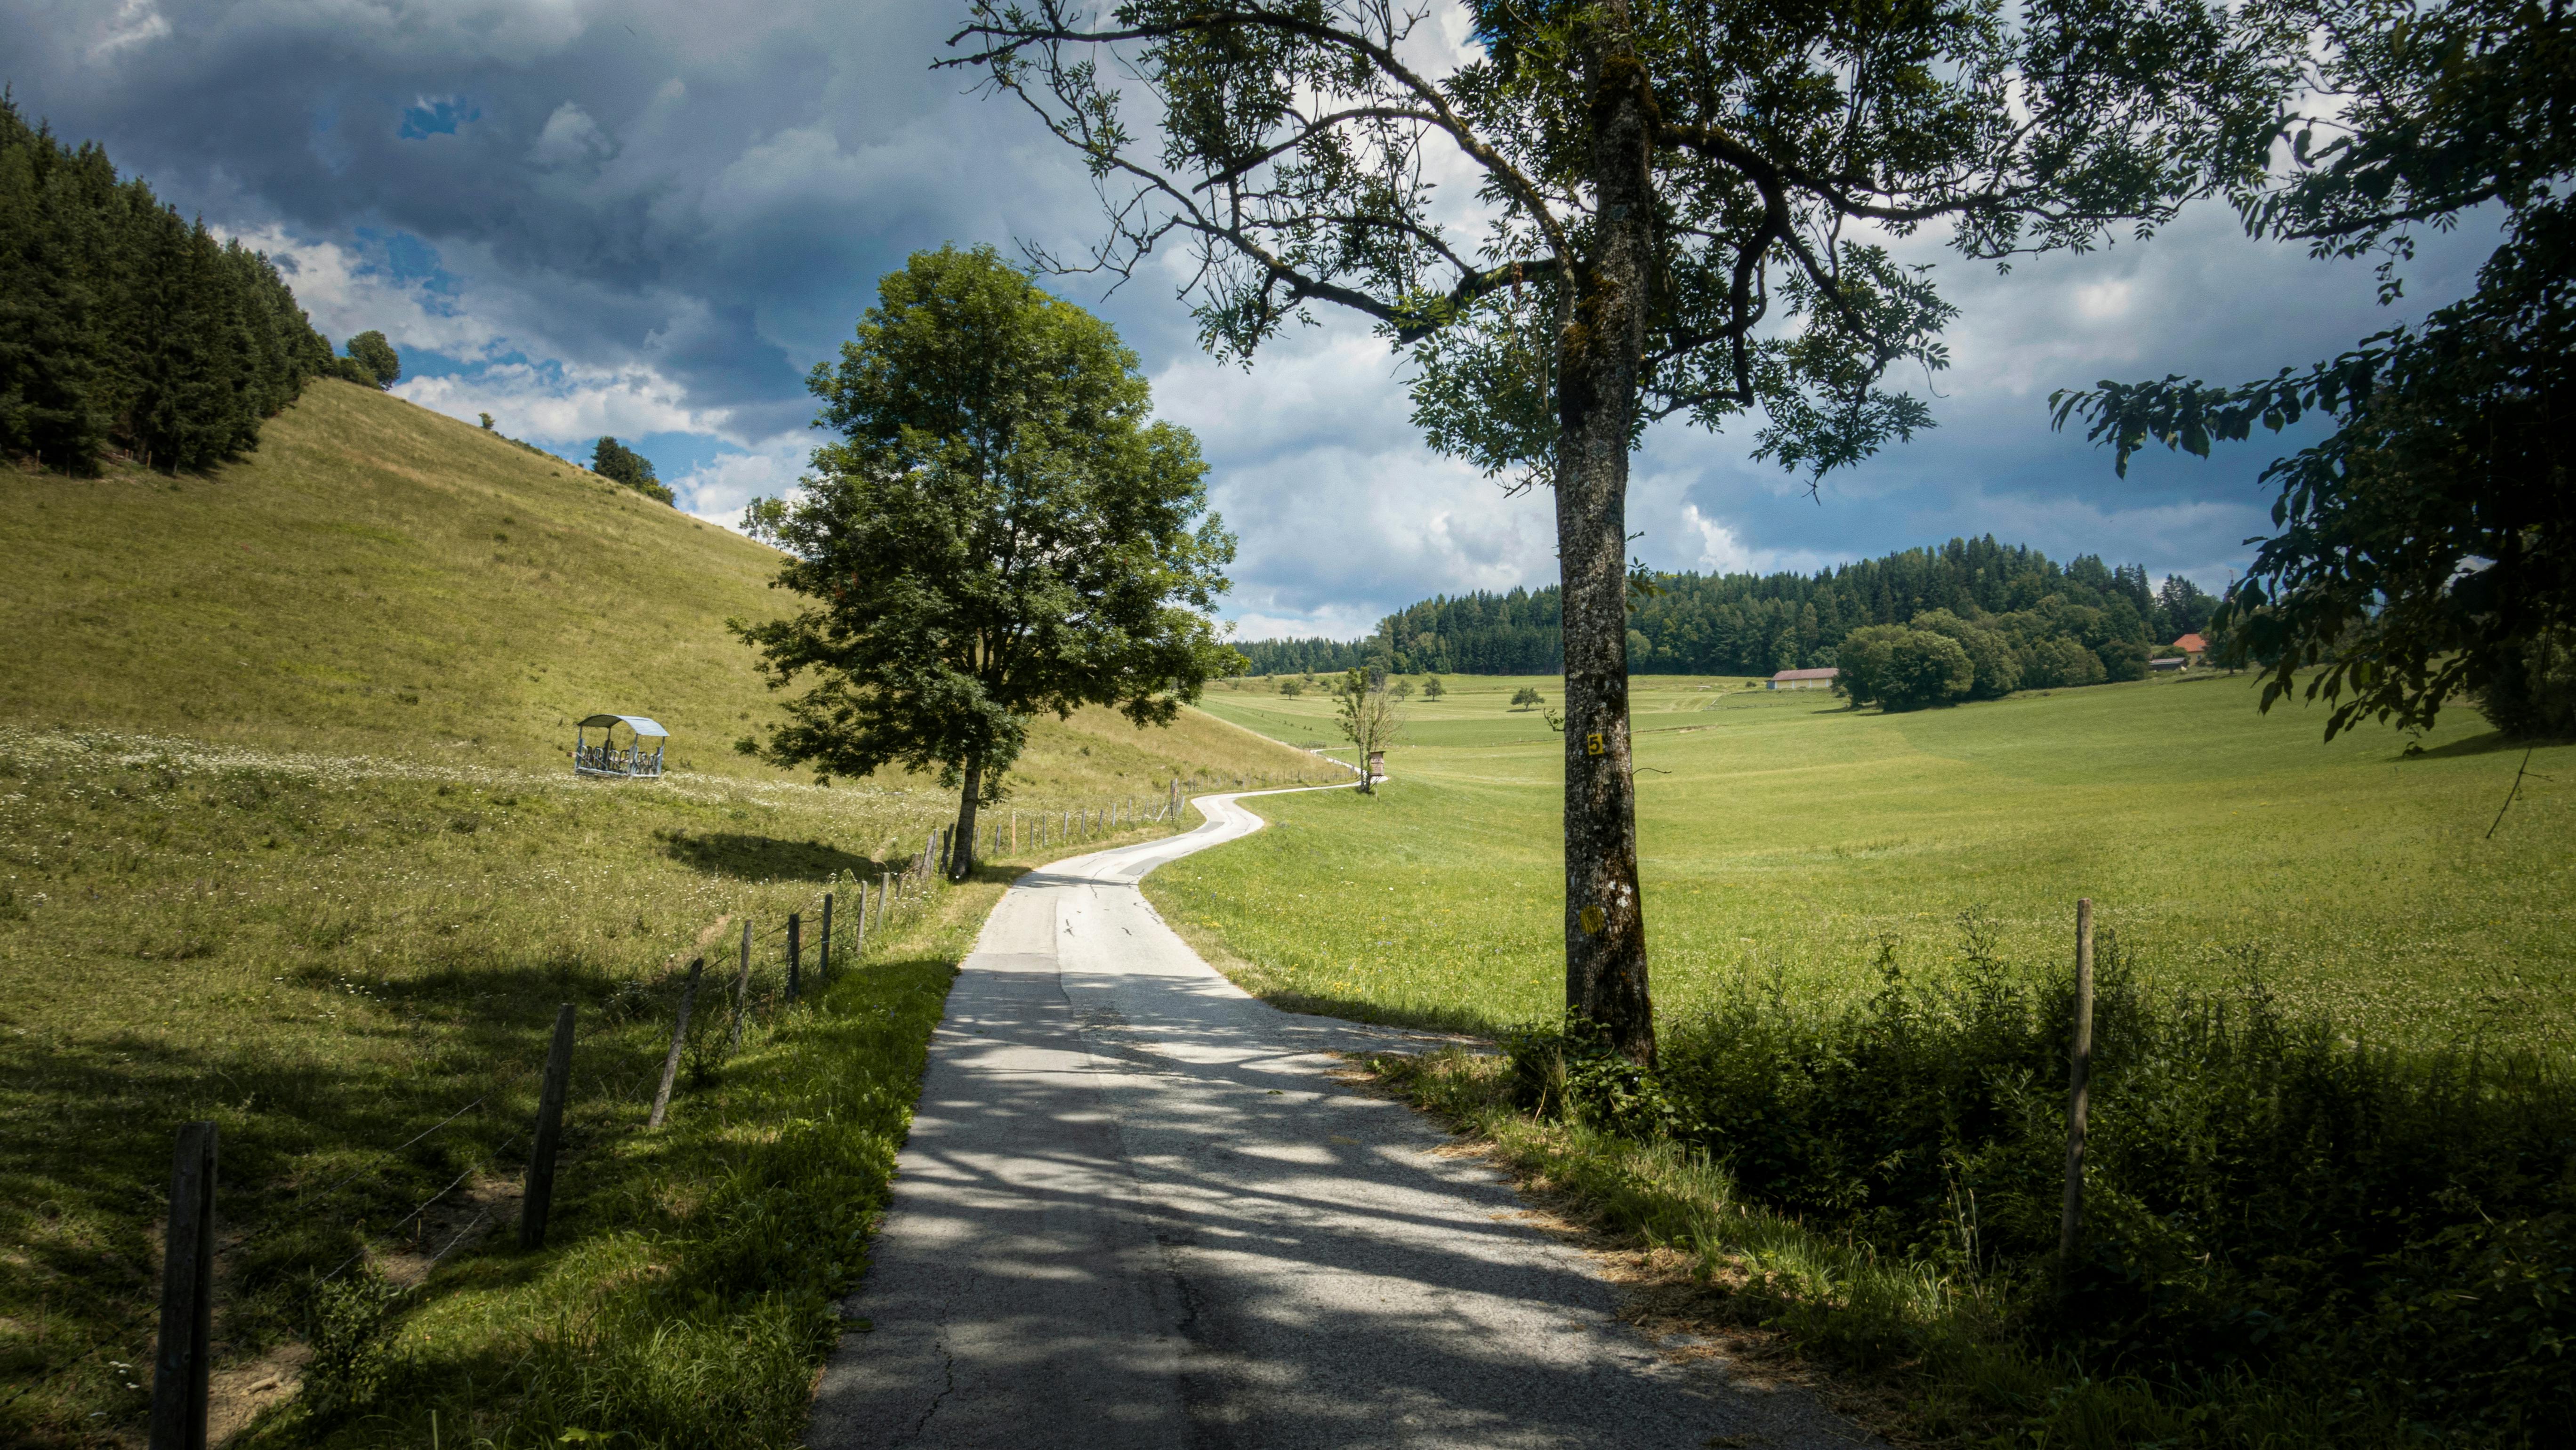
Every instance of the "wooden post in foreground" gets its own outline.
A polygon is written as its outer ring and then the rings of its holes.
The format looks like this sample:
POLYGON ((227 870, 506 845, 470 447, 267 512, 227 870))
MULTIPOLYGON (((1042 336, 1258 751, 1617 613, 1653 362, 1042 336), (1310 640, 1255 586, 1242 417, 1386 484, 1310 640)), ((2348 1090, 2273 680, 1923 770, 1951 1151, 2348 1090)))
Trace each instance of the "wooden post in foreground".
POLYGON ((2058 1264, 2060 1293, 2064 1293, 2072 1272, 2079 1243, 2083 1189, 2083 1162, 2088 1104, 2090 1054, 2092 1049, 2093 961, 2094 937, 2092 903, 2088 897, 2077 902, 2076 971, 2069 1064, 2068 1137, 2066 1176, 2058 1264))
POLYGON ((532 1153, 527 1171, 518 1236, 519 1248, 525 1252, 543 1247, 551 1201, 556 1157, 560 1144, 560 1125, 570 1077, 576 1009, 572 1002, 560 1005, 545 1068, 532 1153))
POLYGON ((794 1004, 798 994, 801 971, 801 913, 790 913, 787 925, 787 965, 785 999, 787 1003, 794 1004))
POLYGON ((818 950, 817 977, 819 982, 828 982, 829 978, 832 947, 832 921, 834 905, 834 893, 828 891, 824 894, 820 942, 818 950))
POLYGON ((647 1129, 658 1129, 664 1121, 686 1040, 690 1020, 704 965, 703 956, 691 962, 678 1009, 674 1032, 648 1118, 647 1129))
POLYGON ((184 1124, 178 1133, 169 1203, 160 1322, 149 1418, 150 1450, 204 1450, 207 1440, 214 1221, 218 1133, 215 1122, 201 1121, 184 1124))
POLYGON ((728 1056, 739 1048, 744 1016, 747 1010, 747 994, 750 975, 753 934, 753 922, 746 916, 743 925, 740 948, 740 963, 737 981, 733 995, 733 1011, 727 1046, 728 1056))

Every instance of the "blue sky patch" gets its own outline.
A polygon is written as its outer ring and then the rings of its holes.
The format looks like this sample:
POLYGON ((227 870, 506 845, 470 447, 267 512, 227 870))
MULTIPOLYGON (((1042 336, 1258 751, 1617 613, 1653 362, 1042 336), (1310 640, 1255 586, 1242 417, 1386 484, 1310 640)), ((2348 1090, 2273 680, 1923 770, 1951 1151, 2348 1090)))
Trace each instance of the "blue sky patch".
POLYGON ((417 140, 440 134, 455 135, 460 125, 479 119, 479 110, 456 96, 432 97, 424 96, 403 110, 398 134, 402 139, 417 140))

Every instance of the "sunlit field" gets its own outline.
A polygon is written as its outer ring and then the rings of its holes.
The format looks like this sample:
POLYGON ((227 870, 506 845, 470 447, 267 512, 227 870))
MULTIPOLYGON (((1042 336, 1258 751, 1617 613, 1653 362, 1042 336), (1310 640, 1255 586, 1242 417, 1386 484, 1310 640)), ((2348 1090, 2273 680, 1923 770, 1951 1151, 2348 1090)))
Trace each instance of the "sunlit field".
MULTIPOLYGON (((2523 758, 2461 706, 2410 756, 2405 736, 2370 728, 2321 744, 2321 712, 2284 705, 2258 715, 2249 678, 2207 674, 2041 694, 1906 715, 1851 712, 1829 694, 1753 691, 1744 681, 1642 676, 1633 683, 1642 866, 1657 1006, 1678 1013, 1746 980, 1798 995, 1852 996, 1894 969, 1935 972, 1956 957, 1967 912, 2008 961, 2064 969, 2076 897, 2087 895, 2151 979, 2170 985, 2234 984, 2254 975, 2295 1003, 2332 1010, 2355 1034, 2414 1043, 2468 1036, 2563 1043, 2576 946, 2576 747, 2538 749, 2514 805, 2496 822, 2523 758)), ((1541 713, 1507 706, 1525 684, 1558 703, 1557 680, 1448 677, 1444 699, 1414 697, 1381 794, 1322 793, 1265 800, 1274 829, 1156 872, 1147 890, 1257 989, 1307 1010, 1484 1030, 1552 1014, 1561 1002, 1560 743, 1541 713)), ((1329 699, 1250 681, 1212 694, 1210 710, 1296 744, 1332 740, 1329 699)))

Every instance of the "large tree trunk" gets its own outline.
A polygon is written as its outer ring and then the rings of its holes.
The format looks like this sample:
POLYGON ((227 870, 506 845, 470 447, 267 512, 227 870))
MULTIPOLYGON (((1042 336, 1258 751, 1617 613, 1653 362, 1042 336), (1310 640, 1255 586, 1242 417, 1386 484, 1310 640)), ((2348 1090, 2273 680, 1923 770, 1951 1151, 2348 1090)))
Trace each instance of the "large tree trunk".
POLYGON ((948 852, 947 871, 952 882, 961 882, 972 872, 974 858, 981 771, 980 763, 970 760, 965 769, 960 809, 948 852))
POLYGON ((1600 215, 1594 255, 1573 268, 1572 308, 1559 340, 1560 437, 1556 484, 1566 694, 1564 808, 1566 987, 1568 1013, 1598 1025, 1616 1050, 1641 1063, 1653 1062, 1655 1040, 1637 863, 1627 689, 1625 493, 1629 470, 1629 438, 1643 352, 1653 201, 1647 80, 1630 47, 1626 5, 1612 0, 1594 20, 1592 169, 1600 215))

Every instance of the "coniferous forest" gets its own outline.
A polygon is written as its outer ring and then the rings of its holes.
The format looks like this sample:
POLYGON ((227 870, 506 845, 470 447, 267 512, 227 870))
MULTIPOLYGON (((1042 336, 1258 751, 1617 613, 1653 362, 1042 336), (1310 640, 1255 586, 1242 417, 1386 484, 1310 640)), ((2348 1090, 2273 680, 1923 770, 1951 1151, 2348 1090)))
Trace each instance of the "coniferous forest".
MULTIPOLYGON (((1871 625, 1902 625, 1940 610, 2001 634, 2020 652, 2058 666, 2028 677, 2036 684, 2075 684, 2134 676, 2154 648, 2207 626, 2217 599, 2178 575, 2152 587, 2143 565, 2110 566, 2093 554, 2060 565, 2032 547, 2000 545, 1990 534, 1804 574, 1660 574, 1631 597, 1629 664, 1635 674, 1754 674, 1834 664, 1838 645, 1852 630, 1871 625), (2098 670, 2075 659, 2053 641, 2064 641, 2096 659, 2098 670)), ((1239 643, 1254 673, 1292 673, 1372 666, 1399 673, 1550 674, 1562 668, 1558 589, 1434 597, 1389 615, 1369 638, 1344 643, 1320 638, 1239 643)))
POLYGON ((0 95, 0 451, 70 473, 94 473, 112 450, 166 471, 203 468, 256 447, 262 422, 294 399, 307 381, 333 367, 330 344, 314 330, 277 269, 264 255, 216 237, 159 200, 141 179, 121 179, 100 145, 67 146, 41 125, 30 126, 10 99, 0 95))

